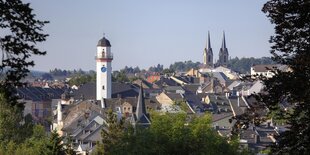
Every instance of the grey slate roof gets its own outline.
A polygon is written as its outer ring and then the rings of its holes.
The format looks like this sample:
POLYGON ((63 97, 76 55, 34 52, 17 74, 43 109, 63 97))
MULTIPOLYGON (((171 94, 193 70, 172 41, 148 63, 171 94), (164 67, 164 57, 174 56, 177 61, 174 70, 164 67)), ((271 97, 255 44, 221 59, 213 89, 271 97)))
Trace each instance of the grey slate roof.
POLYGON ((228 78, 223 72, 213 72, 213 76, 219 80, 221 84, 222 83, 227 83, 225 82, 229 79, 228 78))
POLYGON ((178 86, 180 85, 173 80, 169 78, 162 77, 161 79, 155 82, 155 84, 161 87, 170 86, 178 86))
MULTIPOLYGON (((134 97, 138 96, 137 88, 132 85, 128 83, 121 83, 113 82, 112 85, 112 98, 123 97, 123 98, 128 97, 134 97)), ((80 98, 89 99, 96 99, 96 83, 90 82, 92 83, 87 83, 83 85, 81 85, 79 89, 74 91, 73 96, 76 99, 82 99, 80 98)))
POLYGON ((192 109, 196 112, 202 112, 206 110, 204 109, 205 107, 202 102, 200 98, 195 94, 189 91, 186 91, 184 95, 183 95, 185 100, 186 100, 189 105, 191 108, 192 109))
POLYGON ((185 85, 183 86, 185 90, 189 91, 193 93, 197 93, 196 92, 201 85, 199 84, 188 84, 190 85, 185 85))
POLYGON ((146 125, 151 123, 148 117, 146 110, 144 95, 142 85, 141 83, 138 99, 136 109, 134 117, 135 119, 135 123, 139 124, 146 125))
POLYGON ((53 99, 60 99, 62 94, 64 93, 64 89, 56 88, 50 88, 32 87, 19 87, 21 88, 17 88, 17 95, 21 98, 27 100, 37 101, 41 101, 53 99))
POLYGON ((242 99, 243 98, 239 97, 239 107, 238 104, 238 97, 230 97, 229 100, 231 104, 233 112, 234 112, 236 116, 239 115, 243 114, 247 108, 246 104, 245 103, 242 99))
POLYGON ((138 98, 136 111, 135 113, 138 120, 144 115, 146 114, 146 110, 144 98, 144 95, 142 86, 141 85, 138 98))

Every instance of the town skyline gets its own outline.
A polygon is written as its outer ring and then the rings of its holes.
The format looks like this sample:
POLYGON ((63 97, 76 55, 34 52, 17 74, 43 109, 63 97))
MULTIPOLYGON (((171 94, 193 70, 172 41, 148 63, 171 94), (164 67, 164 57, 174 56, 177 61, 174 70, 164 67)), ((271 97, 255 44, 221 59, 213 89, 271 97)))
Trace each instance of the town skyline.
POLYGON ((95 70, 95 62, 94 57, 96 53, 96 44, 103 36, 105 32, 105 37, 111 41, 111 48, 115 58, 112 66, 113 70, 118 70, 126 66, 145 68, 159 64, 163 64, 165 68, 177 61, 184 61, 203 62, 203 51, 206 45, 208 31, 210 32, 211 44, 214 55, 214 63, 218 58, 218 54, 221 46, 223 31, 225 31, 227 46, 231 58, 238 57, 257 57, 269 56, 270 45, 268 42, 269 37, 273 34, 273 28, 266 17, 260 10, 264 2, 248 2, 240 0, 236 2, 207 2, 197 1, 193 2, 179 1, 175 1, 162 3, 158 2, 145 2, 141 1, 127 2, 97 1, 92 3, 82 2, 76 2, 73 6, 71 2, 64 2, 60 7, 57 2, 31 0, 29 1, 34 9, 34 13, 41 19, 50 21, 44 32, 50 35, 44 43, 39 45, 40 48, 47 51, 47 55, 43 57, 34 57, 35 65, 31 70, 46 71, 54 68, 69 69, 95 70))

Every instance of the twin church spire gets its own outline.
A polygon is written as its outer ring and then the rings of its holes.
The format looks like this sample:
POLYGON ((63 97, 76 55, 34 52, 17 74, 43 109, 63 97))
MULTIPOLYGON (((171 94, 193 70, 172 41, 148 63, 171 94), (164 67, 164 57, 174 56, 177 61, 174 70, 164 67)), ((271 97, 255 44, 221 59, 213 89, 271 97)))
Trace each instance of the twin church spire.
POLYGON ((213 52, 211 47, 210 34, 208 30, 208 37, 206 46, 204 50, 203 57, 203 62, 205 66, 209 67, 220 66, 227 66, 228 62, 228 60, 229 54, 226 46, 225 33, 226 32, 223 32, 223 36, 222 45, 219 52, 219 59, 217 63, 215 65, 213 62, 213 52))

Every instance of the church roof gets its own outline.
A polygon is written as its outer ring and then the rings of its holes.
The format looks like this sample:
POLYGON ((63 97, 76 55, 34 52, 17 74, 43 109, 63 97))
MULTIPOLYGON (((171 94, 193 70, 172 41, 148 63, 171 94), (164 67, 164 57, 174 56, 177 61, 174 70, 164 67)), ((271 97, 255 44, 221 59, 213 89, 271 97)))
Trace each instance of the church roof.
POLYGON ((223 36, 222 47, 221 47, 223 50, 226 49, 226 43, 225 36, 225 32, 223 32, 223 36))
POLYGON ((108 40, 104 37, 103 38, 99 40, 97 46, 106 47, 111 47, 110 41, 108 40))
POLYGON ((137 103, 136 116, 138 120, 144 115, 146 114, 146 110, 145 106, 144 95, 142 85, 141 83, 139 94, 137 103))
POLYGON ((208 37, 205 49, 205 52, 209 53, 213 55, 212 48, 211 47, 210 34, 208 30, 208 37))

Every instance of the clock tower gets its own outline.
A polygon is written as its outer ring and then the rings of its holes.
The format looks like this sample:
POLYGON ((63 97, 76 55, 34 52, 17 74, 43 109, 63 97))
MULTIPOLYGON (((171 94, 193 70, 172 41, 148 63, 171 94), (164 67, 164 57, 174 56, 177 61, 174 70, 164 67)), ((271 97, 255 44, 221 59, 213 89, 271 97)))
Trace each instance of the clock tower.
POLYGON ((112 68, 111 63, 113 59, 113 56, 111 52, 111 45, 109 41, 103 35, 103 38, 98 41, 97 48, 97 54, 95 58, 96 60, 96 70, 97 74, 96 79, 96 98, 97 100, 101 100, 104 98, 111 98, 111 91, 112 93, 111 84, 112 83, 111 78, 112 68))

